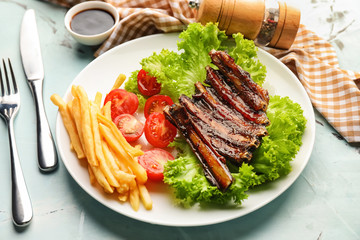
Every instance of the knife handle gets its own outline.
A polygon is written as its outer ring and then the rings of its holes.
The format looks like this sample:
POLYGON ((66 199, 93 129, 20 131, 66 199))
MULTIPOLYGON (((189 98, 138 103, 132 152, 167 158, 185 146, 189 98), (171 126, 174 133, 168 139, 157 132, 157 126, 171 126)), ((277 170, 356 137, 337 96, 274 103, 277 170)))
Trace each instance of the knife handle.
POLYGON ((42 90, 43 80, 35 80, 31 81, 28 81, 34 98, 36 108, 37 126, 37 143, 38 161, 38 165, 41 171, 50 171, 55 170, 58 164, 58 161, 55 144, 51 133, 47 118, 44 107, 42 95, 42 90))

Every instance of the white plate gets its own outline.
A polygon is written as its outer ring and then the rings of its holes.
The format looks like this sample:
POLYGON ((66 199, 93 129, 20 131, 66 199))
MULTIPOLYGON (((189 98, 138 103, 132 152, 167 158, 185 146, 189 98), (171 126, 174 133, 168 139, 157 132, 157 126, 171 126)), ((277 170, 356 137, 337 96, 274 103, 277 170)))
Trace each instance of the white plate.
MULTIPOLYGON (((307 120, 307 124, 302 145, 292 164, 293 170, 289 175, 263 187, 261 191, 252 191, 240 208, 223 208, 203 209, 196 207, 185 209, 175 206, 169 190, 162 184, 151 184, 149 188, 153 202, 153 209, 149 212, 141 206, 138 212, 133 211, 128 203, 122 204, 115 199, 109 197, 100 190, 90 184, 87 170, 85 166, 80 164, 76 157, 69 147, 69 137, 64 127, 60 116, 57 117, 56 130, 56 137, 59 151, 62 159, 67 169, 76 182, 90 195, 98 201, 113 210, 131 218, 154 224, 173 226, 195 226, 213 224, 230 220, 247 214, 265 205, 283 193, 298 177, 308 162, 313 147, 315 135, 315 121, 313 109, 305 90, 291 71, 273 56, 260 49, 258 53, 259 59, 267 68, 267 76, 265 86, 271 94, 275 94, 283 96, 288 96, 294 101, 300 104, 307 120)), ((165 48, 177 51, 178 34, 160 34, 141 38, 123 44, 107 52, 90 63, 75 79, 72 84, 83 86, 92 100, 98 90, 105 95, 112 86, 119 73, 123 73, 129 76, 131 72, 141 68, 139 63, 142 58, 149 56, 154 52, 158 52, 165 48)), ((63 99, 67 101, 71 99, 70 85, 63 99)))

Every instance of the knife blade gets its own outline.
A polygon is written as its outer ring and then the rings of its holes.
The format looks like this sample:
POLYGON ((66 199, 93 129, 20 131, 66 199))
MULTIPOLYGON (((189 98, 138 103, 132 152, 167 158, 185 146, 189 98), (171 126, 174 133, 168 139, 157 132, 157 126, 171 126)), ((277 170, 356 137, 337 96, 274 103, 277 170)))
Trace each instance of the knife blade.
POLYGON ((24 14, 21 26, 20 35, 20 50, 24 71, 34 99, 36 109, 37 127, 37 145, 38 165, 41 171, 52 171, 58 166, 58 160, 55 145, 48 122, 44 107, 42 93, 43 89, 44 69, 42 60, 40 43, 38 33, 35 12, 33 9, 29 9, 24 14))

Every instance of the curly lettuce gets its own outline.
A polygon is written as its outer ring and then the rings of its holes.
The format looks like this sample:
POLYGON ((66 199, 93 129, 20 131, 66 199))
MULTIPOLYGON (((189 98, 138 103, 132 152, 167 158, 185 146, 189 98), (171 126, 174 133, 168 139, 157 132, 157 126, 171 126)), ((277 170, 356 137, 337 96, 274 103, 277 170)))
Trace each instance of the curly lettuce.
POLYGON ((253 41, 245 39, 243 35, 239 33, 233 35, 235 42, 235 47, 230 50, 229 55, 235 59, 236 64, 242 67, 246 71, 250 73, 251 77, 254 81, 260 85, 262 85, 265 80, 266 74, 266 68, 257 58, 257 48, 253 41))
MULTIPOLYGON (((179 35, 180 40, 177 44, 178 48, 177 52, 164 49, 158 53, 154 53, 150 56, 143 59, 140 63, 143 69, 151 75, 156 77, 158 82, 161 83, 161 94, 170 96, 174 102, 177 102, 180 95, 183 94, 190 96, 195 93, 195 88, 194 83, 198 81, 204 82, 206 75, 205 67, 211 64, 211 59, 208 54, 212 49, 219 50, 226 50, 234 58, 236 62, 253 76, 255 81, 260 84, 264 81, 266 74, 266 67, 257 60, 257 48, 252 41, 246 39, 239 33, 233 35, 235 42, 235 46, 231 46, 230 41, 224 31, 218 29, 217 24, 211 23, 206 24, 205 26, 199 23, 188 24, 188 28, 179 35)), ((137 88, 137 78, 134 72, 125 85, 125 90, 140 94, 137 88)), ((145 99, 141 95, 139 99, 145 99)))
POLYGON ((303 115, 303 111, 299 104, 293 102, 289 97, 271 96, 267 113, 267 115, 271 123, 267 128, 269 135, 263 138, 260 148, 255 151, 252 161, 252 166, 254 167, 254 171, 259 174, 263 182, 268 181, 272 181, 291 172, 290 160, 295 157, 302 144, 302 136, 305 130, 306 123, 306 119, 303 115))

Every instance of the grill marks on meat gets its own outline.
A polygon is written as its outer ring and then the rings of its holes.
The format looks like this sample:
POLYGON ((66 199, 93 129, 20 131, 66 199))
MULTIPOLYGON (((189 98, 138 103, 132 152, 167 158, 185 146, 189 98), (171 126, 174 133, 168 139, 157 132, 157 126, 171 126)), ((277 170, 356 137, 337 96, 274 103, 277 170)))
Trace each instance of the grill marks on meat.
POLYGON ((179 100, 180 104, 186 109, 185 113, 198 134, 207 145, 224 157, 240 165, 244 161, 249 161, 253 155, 251 151, 260 145, 260 141, 254 136, 238 134, 237 128, 232 128, 225 124, 221 119, 214 116, 214 112, 204 106, 200 101, 194 102, 186 96, 182 95, 179 100))
POLYGON ((211 88, 205 87, 201 82, 195 83, 196 90, 198 94, 194 95, 193 98, 199 99, 203 99, 209 106, 213 110, 215 117, 223 120, 225 124, 227 124, 233 129, 237 129, 238 134, 247 135, 254 135, 260 138, 265 136, 268 134, 266 129, 264 125, 253 124, 253 122, 245 120, 243 116, 230 108, 226 105, 222 104, 216 95, 215 91, 211 88))
POLYGON ((264 111, 256 111, 246 104, 241 96, 239 96, 235 89, 226 83, 222 74, 218 71, 208 66, 206 68, 207 73, 207 77, 205 82, 211 85, 216 92, 219 97, 228 104, 232 106, 235 110, 242 114, 245 118, 257 124, 269 125, 270 123, 264 111))
POLYGON ((170 107, 166 107, 164 110, 167 119, 177 127, 183 135, 202 164, 204 171, 206 177, 211 184, 218 187, 220 190, 224 191, 232 184, 233 178, 222 156, 213 151, 210 147, 203 142, 196 132, 186 116, 185 109, 181 105, 175 104, 170 107))
POLYGON ((248 73, 235 64, 234 60, 225 52, 212 50, 209 54, 213 62, 220 70, 216 70, 208 66, 206 67, 207 75, 205 82, 211 86, 206 88, 201 82, 195 83, 196 94, 190 98, 184 95, 180 96, 179 103, 165 108, 164 113, 167 119, 175 125, 186 139, 203 166, 204 172, 206 177, 212 185, 217 186, 220 190, 225 191, 231 184, 233 180, 232 176, 226 164, 228 160, 238 165, 250 162, 254 150, 259 147, 261 138, 267 135, 268 133, 265 127, 270 124, 265 112, 268 106, 269 100, 268 92, 253 81, 248 73))
POLYGON ((263 110, 261 111, 266 111, 269 101, 269 96, 267 90, 263 88, 254 82, 251 78, 249 73, 245 71, 239 66, 235 63, 234 59, 230 57, 226 52, 220 51, 211 50, 209 54, 212 60, 212 61, 227 78, 227 81, 232 83, 236 88, 242 97, 244 101, 256 111, 263 110))

